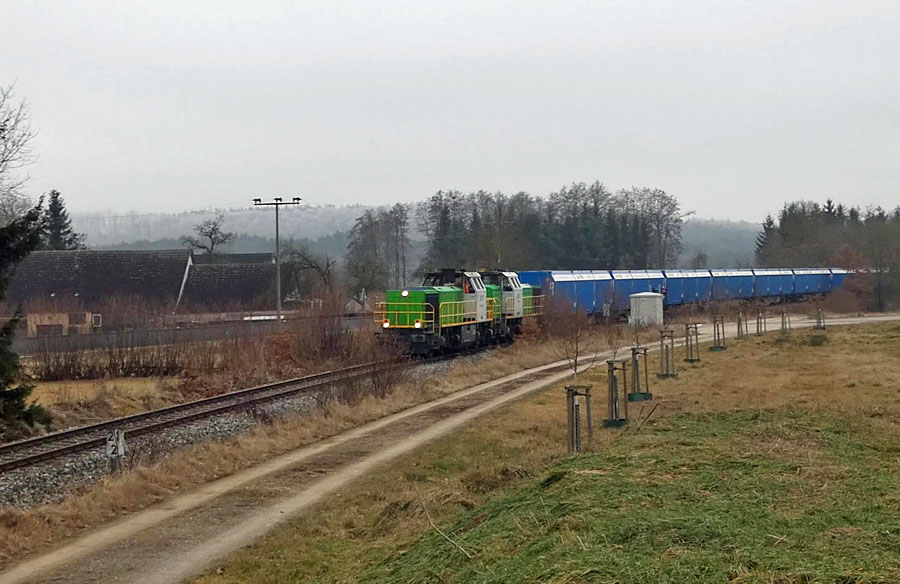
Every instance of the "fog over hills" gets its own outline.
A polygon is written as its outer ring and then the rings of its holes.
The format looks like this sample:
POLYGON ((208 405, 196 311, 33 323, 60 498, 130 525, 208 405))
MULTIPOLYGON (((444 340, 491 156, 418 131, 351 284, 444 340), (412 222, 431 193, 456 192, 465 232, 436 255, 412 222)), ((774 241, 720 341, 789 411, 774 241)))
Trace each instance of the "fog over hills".
POLYGON ((683 251, 678 264, 683 267, 691 267, 692 261, 700 251, 707 256, 706 267, 752 267, 754 263, 755 240, 760 229, 759 225, 745 221, 706 219, 697 218, 686 221, 682 228, 683 251))
MULTIPOLYGON (((211 209, 171 214, 164 213, 111 215, 72 213, 73 228, 87 236, 86 241, 90 247, 104 249, 168 249, 181 246, 177 238, 192 233, 195 225, 220 213, 225 215, 224 229, 240 234, 230 250, 237 253, 268 251, 274 249, 274 211, 270 208, 234 208, 230 209, 211 209)), ((759 226, 750 222, 694 218, 685 222, 682 230, 684 250, 678 264, 689 268, 699 252, 706 255, 706 265, 712 267, 752 266, 755 240, 759 226)), ((348 240, 347 233, 352 227, 357 217, 370 207, 359 205, 300 206, 281 209, 281 241, 293 239, 306 243, 315 251, 336 259, 343 255, 348 240)), ((421 239, 413 218, 411 236, 413 243, 421 239)))
MULTIPOLYGON (((71 213, 72 223, 75 230, 86 235, 86 244, 91 247, 106 247, 133 243, 139 241, 176 240, 182 236, 192 234, 196 224, 221 214, 225 216, 224 229, 241 235, 274 239, 274 211, 271 207, 255 208, 210 209, 172 214, 159 213, 114 215, 94 213, 71 213)), ((301 205, 296 207, 283 207, 280 212, 280 226, 282 239, 314 239, 349 230, 367 207, 356 205, 334 206, 317 206, 301 205)))

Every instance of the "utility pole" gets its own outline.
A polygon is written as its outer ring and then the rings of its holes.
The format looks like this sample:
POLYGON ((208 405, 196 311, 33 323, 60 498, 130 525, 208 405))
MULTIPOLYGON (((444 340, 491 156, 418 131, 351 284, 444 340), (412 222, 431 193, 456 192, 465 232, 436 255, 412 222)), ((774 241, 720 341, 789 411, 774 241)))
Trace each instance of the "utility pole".
POLYGON ((275 254, 276 276, 276 312, 278 325, 281 326, 282 322, 282 306, 281 283, 280 241, 279 224, 279 210, 281 206, 288 205, 297 205, 303 200, 299 197, 293 197, 291 201, 286 202, 280 197, 276 197, 270 202, 262 202, 261 198, 257 198, 253 199, 254 206, 274 206, 275 210, 275 254))

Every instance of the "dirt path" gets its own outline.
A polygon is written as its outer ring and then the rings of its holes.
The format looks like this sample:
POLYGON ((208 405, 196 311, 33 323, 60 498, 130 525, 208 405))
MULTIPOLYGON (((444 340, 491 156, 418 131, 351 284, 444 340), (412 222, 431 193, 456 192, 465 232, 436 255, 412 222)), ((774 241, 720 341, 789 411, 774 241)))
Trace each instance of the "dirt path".
MULTIPOLYGON (((363 476, 369 471, 456 429, 494 408, 565 379, 569 373, 563 361, 510 375, 404 411, 284 455, 118 521, 39 556, 25 561, 0 574, 0 584, 49 582, 58 583, 109 582, 176 583, 203 571, 220 558, 250 543, 279 524, 294 517, 327 496, 340 496, 339 488, 363 476)), ((846 324, 900 320, 898 316, 833 320, 828 324, 846 324)), ((794 322, 795 329, 813 325, 810 321, 794 322)))
POLYGON ((560 364, 552 364, 488 382, 399 413, 276 458, 265 463, 207 485, 195 491, 117 521, 104 528, 20 564, 0 575, 0 583, 29 582, 178 582, 205 569, 210 562, 252 541, 263 533, 372 469, 460 426, 495 407, 565 378, 567 371, 554 371, 560 364))

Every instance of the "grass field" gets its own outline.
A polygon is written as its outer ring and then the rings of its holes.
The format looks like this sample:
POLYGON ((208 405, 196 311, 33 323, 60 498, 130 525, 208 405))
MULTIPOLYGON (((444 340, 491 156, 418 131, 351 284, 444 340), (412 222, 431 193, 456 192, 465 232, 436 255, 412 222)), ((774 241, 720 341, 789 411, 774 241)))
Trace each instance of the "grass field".
POLYGON ((31 396, 37 402, 51 411, 54 417, 54 427, 59 428, 92 423, 115 417, 133 414, 178 403, 180 397, 175 388, 178 380, 171 378, 149 377, 151 378, 123 378, 92 380, 37 382, 31 396))
MULTIPOLYGON (((550 389, 490 415, 463 431, 408 456, 239 553, 197 582, 467 582, 900 582, 900 324, 815 331, 802 331, 732 342, 724 353, 703 352, 703 361, 680 371, 678 379, 651 382, 657 409, 639 431, 634 421, 623 430, 597 430, 593 453, 565 457, 562 388, 550 389)), ((605 373, 598 369, 583 377, 597 389, 605 387, 605 373)), ((652 405, 632 407, 633 419, 647 417, 652 405)), ((599 419, 605 411, 602 398, 594 407, 599 419)))

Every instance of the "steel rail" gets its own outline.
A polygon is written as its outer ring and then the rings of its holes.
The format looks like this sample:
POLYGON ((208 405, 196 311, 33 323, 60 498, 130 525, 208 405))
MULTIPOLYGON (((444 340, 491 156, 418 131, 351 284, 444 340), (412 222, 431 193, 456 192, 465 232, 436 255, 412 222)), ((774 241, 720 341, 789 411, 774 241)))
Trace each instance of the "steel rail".
MULTIPOLYGON (((331 384, 366 376, 397 367, 398 363, 381 361, 318 373, 307 376, 252 387, 159 409, 65 430, 0 446, 0 472, 6 471, 101 446, 106 443, 106 430, 123 429, 128 437, 140 436, 173 426, 270 402, 318 389, 331 384)), ((405 368, 424 361, 403 361, 398 366, 405 368)))

